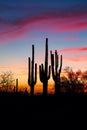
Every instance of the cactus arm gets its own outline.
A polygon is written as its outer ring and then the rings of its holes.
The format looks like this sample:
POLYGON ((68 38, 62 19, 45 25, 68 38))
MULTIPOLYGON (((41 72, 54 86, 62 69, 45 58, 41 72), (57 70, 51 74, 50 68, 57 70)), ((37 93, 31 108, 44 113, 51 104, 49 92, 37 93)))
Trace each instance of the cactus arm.
POLYGON ((61 73, 62 65, 62 56, 61 54, 60 65, 59 73, 61 73))
POLYGON ((44 74, 44 67, 42 63, 41 66, 41 73, 44 74))
POLYGON ((39 65, 39 72, 40 80, 43 84, 43 76, 42 65, 39 65))
POLYGON ((49 66, 49 72, 47 78, 49 80, 51 72, 51 66, 49 66))
POLYGON ((57 50, 55 50, 55 73, 57 73, 57 50))
POLYGON ((45 57, 45 67, 48 66, 48 38, 46 38, 46 44, 45 57))
POLYGON ((30 73, 31 67, 30 63, 31 61, 29 56, 28 61, 28 67, 29 65, 28 74, 28 82, 30 86, 31 79, 30 75, 31 71, 30 73))
POLYGON ((40 81, 42 79, 41 76, 41 65, 39 65, 39 75, 40 81))
POLYGON ((32 78, 32 84, 34 81, 34 45, 32 45, 32 74, 31 72, 32 78))
POLYGON ((45 65, 44 72, 47 79, 48 66, 48 38, 46 38, 46 42, 45 55, 45 65))
POLYGON ((35 64, 35 84, 37 80, 37 64, 35 64))
POLYGON ((51 62, 52 70, 52 74, 53 80, 55 80, 54 67, 54 54, 51 53, 51 62))

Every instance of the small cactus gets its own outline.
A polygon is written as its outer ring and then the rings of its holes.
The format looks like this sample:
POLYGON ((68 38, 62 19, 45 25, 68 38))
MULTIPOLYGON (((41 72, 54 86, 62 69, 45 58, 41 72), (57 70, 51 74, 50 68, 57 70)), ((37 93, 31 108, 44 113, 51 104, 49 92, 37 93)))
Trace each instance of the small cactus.
POLYGON ((18 79, 16 79, 16 87, 15 85, 13 91, 16 92, 18 92, 18 79))
POLYGON ((16 92, 18 92, 18 79, 16 79, 16 92))

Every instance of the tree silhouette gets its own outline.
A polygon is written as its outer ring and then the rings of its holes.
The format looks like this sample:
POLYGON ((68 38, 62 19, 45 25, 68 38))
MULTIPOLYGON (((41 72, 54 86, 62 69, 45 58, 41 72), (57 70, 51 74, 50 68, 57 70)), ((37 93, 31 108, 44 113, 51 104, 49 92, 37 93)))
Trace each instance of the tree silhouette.
POLYGON ((84 71, 82 75, 81 79, 84 84, 84 92, 87 92, 87 71, 84 71))
POLYGON ((83 79, 87 81, 87 71, 84 71, 82 77, 83 79))
POLYGON ((6 71, 8 72, 2 72, 0 76, 0 85, 2 88, 3 89, 7 92, 12 89, 14 80, 13 75, 14 74, 10 71, 6 71))
POLYGON ((69 85, 69 81, 68 78, 63 75, 60 80, 61 80, 61 91, 66 92, 70 92, 71 90, 69 85))
POLYGON ((41 64, 39 67, 39 72, 40 80, 43 84, 43 94, 46 95, 47 95, 48 79, 49 81, 50 78, 51 66, 48 67, 48 38, 46 38, 46 44, 45 57, 45 65, 41 64))
POLYGON ((75 72, 73 70, 71 67, 67 66, 68 67, 64 67, 66 68, 64 69, 67 74, 67 78, 70 89, 72 92, 83 92, 84 90, 84 86, 83 81, 82 83, 80 76, 81 78, 82 73, 81 70, 79 70, 75 72))

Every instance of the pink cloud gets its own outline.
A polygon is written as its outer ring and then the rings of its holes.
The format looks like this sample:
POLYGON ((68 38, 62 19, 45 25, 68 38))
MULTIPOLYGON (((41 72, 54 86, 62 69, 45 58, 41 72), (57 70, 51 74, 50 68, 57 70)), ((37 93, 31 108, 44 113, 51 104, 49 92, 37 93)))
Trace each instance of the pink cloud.
POLYGON ((68 48, 60 50, 59 51, 59 52, 64 53, 68 53, 81 52, 87 52, 87 47, 80 47, 76 48, 68 48))
MULTIPOLYGON (((42 31, 51 32, 59 32, 57 33, 64 32, 69 32, 82 30, 87 29, 87 22, 85 21, 87 21, 86 17, 87 19, 87 14, 86 12, 82 13, 84 12, 77 13, 79 12, 72 12, 69 14, 68 12, 64 14, 62 13, 49 13, 48 11, 48 13, 40 15, 36 17, 36 16, 30 19, 29 17, 25 18, 22 19, 17 22, 18 21, 14 21, 14 23, 6 23, 4 20, 3 23, 5 23, 5 26, 4 26, 1 21, 0 25, 3 25, 3 29, 0 33, 0 41, 4 43, 5 42, 9 42, 21 37, 21 38, 28 33, 35 32, 44 32, 42 31), (8 25, 8 29, 7 27, 8 25)), ((76 39, 74 37, 69 37, 65 39, 71 41, 74 40, 76 39)))
POLYGON ((77 22, 79 23, 75 23, 70 25, 68 24, 69 25, 65 25, 59 28, 61 29, 58 30, 63 31, 77 31, 87 29, 87 22, 77 22))
MULTIPOLYGON (((64 42, 65 41, 71 41, 69 42, 74 41, 76 41, 80 39, 79 37, 71 36, 65 36, 67 37, 62 38, 64 37, 60 38, 57 39, 64 42)), ((82 38, 81 37, 81 39, 82 39, 82 38)))
POLYGON ((87 58, 87 56, 75 57, 77 56, 69 57, 65 57, 64 55, 63 60, 64 61, 76 63, 75 62, 77 63, 78 62, 86 62, 87 58))
POLYGON ((22 36, 23 36, 29 31, 26 29, 27 30, 23 29, 21 30, 19 30, 11 32, 3 32, 0 36, 1 45, 3 41, 3 43, 8 43, 12 41, 13 41, 18 38, 22 38, 22 36))

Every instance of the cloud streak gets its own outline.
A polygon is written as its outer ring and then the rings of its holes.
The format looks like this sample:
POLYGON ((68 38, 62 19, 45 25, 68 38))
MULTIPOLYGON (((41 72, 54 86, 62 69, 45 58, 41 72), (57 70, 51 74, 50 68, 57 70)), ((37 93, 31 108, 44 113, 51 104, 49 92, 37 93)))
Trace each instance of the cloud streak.
POLYGON ((80 47, 76 48, 68 48, 60 50, 59 51, 59 52, 64 53, 69 53, 82 52, 87 52, 87 47, 80 47))
POLYGON ((75 56, 71 57, 66 56, 68 57, 64 56, 63 59, 63 61, 66 62, 67 60, 68 64, 70 62, 75 63, 79 62, 78 63, 86 62, 87 58, 87 55, 83 56, 85 55, 80 55, 82 56, 78 57, 74 55, 75 56))
MULTIPOLYGON (((0 25, 1 29, 0 34, 0 41, 4 41, 4 42, 8 41, 9 42, 16 39, 21 37, 28 33, 35 32, 44 32, 42 31, 49 32, 55 32, 60 33, 65 32, 80 31, 87 30, 87 8, 74 7, 60 8, 48 7, 50 8, 44 7, 40 8, 40 9, 37 7, 36 6, 34 10, 37 10, 36 13, 32 11, 33 9, 33 7, 32 6, 28 12, 28 10, 24 8, 25 12, 26 12, 26 16, 22 15, 24 16, 20 17, 19 14, 15 13, 19 16, 14 16, 14 20, 11 16, 9 20, 8 17, 4 18, 1 17, 0 20, 0 25), (29 13, 30 11, 31 13, 31 14, 29 13)), ((8 6, 6 9, 9 10, 8 6)), ((19 8, 15 7, 12 9, 17 8, 17 9, 19 8)), ((10 9, 11 10, 12 10, 11 6, 10 9)), ((18 9, 21 10, 21 8, 18 9)), ((21 12, 22 14, 22 11, 21 12)), ((72 41, 72 38, 71 39, 72 41)))

